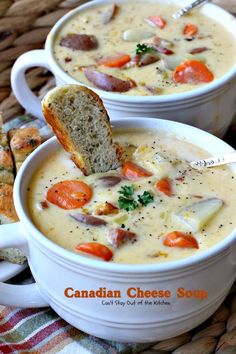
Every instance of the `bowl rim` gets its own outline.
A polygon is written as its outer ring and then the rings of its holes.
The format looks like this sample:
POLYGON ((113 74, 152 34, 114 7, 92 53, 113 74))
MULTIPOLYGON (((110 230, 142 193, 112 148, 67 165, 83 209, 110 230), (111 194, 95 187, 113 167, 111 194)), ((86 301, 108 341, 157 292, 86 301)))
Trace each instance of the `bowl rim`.
MULTIPOLYGON (((70 83, 82 85, 88 87, 94 91, 103 99, 122 103, 126 104, 130 103, 141 104, 150 104, 175 102, 192 100, 199 96, 203 96, 216 90, 220 89, 230 81, 236 77, 236 64, 226 73, 219 78, 198 88, 188 91, 177 93, 153 96, 131 95, 127 95, 106 91, 81 82, 75 79, 64 71, 57 62, 54 57, 53 48, 53 42, 57 33, 65 23, 72 17, 86 9, 98 6, 98 5, 110 3, 110 0, 93 0, 93 1, 83 4, 65 14, 53 27, 48 34, 45 44, 46 55, 48 59, 50 68, 51 68, 55 75, 66 83, 70 83)), ((215 11, 222 16, 226 17, 236 24, 236 18, 226 10, 212 3, 207 3, 202 6, 203 10, 208 8, 213 12, 215 11)), ((164 0, 149 0, 149 1, 162 3, 164 0)), ((117 0, 118 3, 126 2, 126 0, 117 0)), ((135 0, 139 2, 143 2, 143 0, 135 0)), ((175 2, 178 0, 171 0, 171 2, 175 2)))
MULTIPOLYGON (((113 263, 105 262, 74 253, 58 245, 50 240, 39 231, 28 215, 26 196, 27 194, 28 183, 23 187, 24 180, 31 178, 37 167, 31 168, 32 164, 40 155, 43 150, 49 150, 49 153, 55 147, 61 146, 54 136, 40 146, 26 159, 17 175, 14 186, 14 201, 17 213, 27 232, 27 236, 34 237, 34 241, 40 243, 43 247, 48 249, 55 255, 77 266, 81 265, 101 271, 120 273, 122 272, 129 273, 159 273, 180 270, 184 268, 188 268, 195 265, 217 256, 224 251, 230 248, 236 239, 236 226, 229 235, 212 247, 193 256, 173 261, 163 263, 141 264, 113 263)), ((153 129, 158 128, 167 131, 171 127, 178 130, 180 137, 183 129, 187 132, 182 135, 183 139, 189 133, 195 138, 201 134, 202 140, 207 139, 206 141, 221 145, 225 153, 235 151, 232 147, 218 138, 204 131, 186 124, 177 122, 145 117, 143 119, 132 117, 125 119, 114 119, 112 123, 115 124, 115 129, 120 128, 124 128, 124 126, 132 128, 134 127, 146 129, 141 124, 145 125, 145 121, 150 123, 151 126, 157 125, 153 129), (142 123, 137 125, 138 121, 142 123)), ((236 164, 232 164, 233 171, 236 175, 236 164)))

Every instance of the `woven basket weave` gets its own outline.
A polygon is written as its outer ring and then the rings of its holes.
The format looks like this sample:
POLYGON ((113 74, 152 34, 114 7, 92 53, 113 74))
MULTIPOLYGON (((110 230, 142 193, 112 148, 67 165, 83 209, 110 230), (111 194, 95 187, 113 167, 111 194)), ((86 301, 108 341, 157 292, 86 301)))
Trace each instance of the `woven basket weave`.
MULTIPOLYGON (((60 18, 70 10, 87 1, 81 0, 67 0, 63 1, 59 0, 0 0, 0 111, 3 111, 4 121, 24 112, 23 108, 17 103, 15 97, 11 94, 10 79, 10 74, 11 68, 15 60, 22 54, 27 51, 44 47, 44 43, 47 35, 51 28, 57 21, 60 18)), ((45 91, 42 87, 46 84, 46 89, 54 84, 51 78, 51 74, 44 69, 40 68, 36 68, 29 71, 27 75, 30 87, 37 93, 43 95, 45 91)))
MULTIPOLYGON (((11 92, 10 81, 10 74, 11 68, 15 60, 22 54, 27 51, 34 49, 43 48, 46 37, 51 28, 57 21, 61 17, 73 8, 89 0, 82 0, 14 0, 0 0, 0 111, 3 111, 4 121, 24 112, 22 107, 18 104, 11 92)), ((45 95, 46 90, 53 86, 54 82, 50 74, 47 70, 40 68, 36 68, 29 71, 27 75, 30 87, 41 96, 45 95)), ((223 6, 227 9, 236 13, 236 0, 215 0, 214 2, 223 6)))

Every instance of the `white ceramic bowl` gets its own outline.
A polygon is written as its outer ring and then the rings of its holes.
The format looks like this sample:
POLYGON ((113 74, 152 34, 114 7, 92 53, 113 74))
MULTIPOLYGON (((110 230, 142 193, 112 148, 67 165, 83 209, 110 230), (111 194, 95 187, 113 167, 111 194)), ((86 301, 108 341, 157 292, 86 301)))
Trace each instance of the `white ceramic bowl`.
MULTIPOLYGON (((195 90, 176 94, 156 96, 130 96, 108 92, 93 88, 103 100, 111 119, 133 116, 140 117, 147 116, 156 118, 157 117, 186 123, 200 128, 219 136, 223 136, 231 122, 236 110, 236 64, 223 77, 195 90)), ((48 35, 46 43, 45 50, 36 50, 23 54, 15 63, 13 67, 11 80, 14 93, 19 102, 30 112, 34 115, 43 118, 39 101, 30 90, 25 79, 25 72, 28 68, 38 66, 47 67, 55 76, 57 85, 73 83, 78 83, 78 81, 69 76, 56 62, 53 55, 53 43, 55 35, 70 18, 88 8, 94 7, 98 4, 110 3, 110 0, 96 0, 87 3, 70 12, 59 20, 48 35)), ((219 22, 231 32, 236 40, 236 20, 232 15, 213 4, 206 4, 199 10, 204 14, 208 15, 219 22)), ((168 0, 168 3, 175 3, 179 6, 179 0, 168 0)), ((150 1, 166 3, 166 0, 148 0, 150 1)), ((189 0, 181 1, 181 6, 191 1, 189 0)), ((117 0, 118 3, 124 3, 126 0, 117 0)))
MULTIPOLYGON (((102 338, 126 342, 146 342, 165 339, 180 334, 193 328, 208 318, 222 303, 234 281, 236 276, 236 251, 235 247, 236 229, 222 241, 208 250, 186 259, 161 264, 141 265, 131 265, 110 263, 94 260, 68 251, 55 244, 45 237, 33 224, 27 210, 27 187, 32 176, 37 168, 58 146, 57 138, 51 138, 28 157, 17 176, 14 188, 14 200, 17 212, 20 219, 19 223, 1 226, 0 248, 17 246, 25 250, 36 284, 21 286, 11 285, 0 283, 0 304, 23 307, 44 306, 50 305, 61 317, 76 327, 88 333, 102 338), (127 303, 124 307, 120 304, 114 304, 117 299, 85 298, 67 298, 64 294, 64 290, 69 287, 82 290, 95 290, 101 287, 113 290, 120 290, 123 297, 117 300, 127 303), (152 301, 159 299, 143 298, 143 304, 138 304, 142 299, 128 297, 126 293, 130 287, 152 290, 170 290, 172 295, 169 299, 165 299, 170 305, 156 304, 144 304, 145 300, 152 301), (176 293, 178 288, 201 290, 208 293, 208 297, 203 300, 191 298, 187 299, 178 299, 176 293), (113 299, 113 305, 102 304, 103 299, 108 302, 113 299)), ((190 126, 170 121, 148 118, 128 118, 114 121, 114 128, 145 128, 173 134, 190 142, 195 141, 196 145, 206 150, 211 154, 222 154, 232 152, 232 148, 222 141, 212 135, 190 126)), ((233 173, 236 173, 236 166, 232 165, 233 173)))

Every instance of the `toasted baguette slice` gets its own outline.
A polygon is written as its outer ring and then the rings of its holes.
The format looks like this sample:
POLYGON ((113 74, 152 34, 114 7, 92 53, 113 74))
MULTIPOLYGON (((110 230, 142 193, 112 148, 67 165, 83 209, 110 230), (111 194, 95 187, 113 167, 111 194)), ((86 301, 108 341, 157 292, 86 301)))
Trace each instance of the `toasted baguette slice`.
POLYGON ((92 91, 85 87, 77 85, 67 85, 62 87, 56 88, 49 92, 43 100, 42 105, 43 112, 46 120, 49 124, 65 150, 69 152, 73 161, 82 171, 86 176, 98 172, 105 172, 119 167, 119 162, 116 155, 116 147, 113 145, 111 128, 109 118, 105 108, 99 96, 92 91))
POLYGON ((11 263, 20 264, 24 264, 27 260, 26 256, 24 254, 21 250, 14 248, 6 248, 8 249, 4 249, 0 250, 0 260, 3 261, 1 260, 7 261, 11 263))
POLYGON ((17 174, 19 170, 23 163, 24 162, 16 162, 15 166, 16 170, 16 174, 17 174))
POLYGON ((0 144, 3 148, 4 147, 8 146, 8 143, 7 134, 3 133, 0 128, 0 144))
MULTIPOLYGON (((16 222, 18 221, 18 218, 15 209, 13 201, 13 187, 7 184, 0 184, 0 224, 6 224, 16 222)), ((14 248, 9 248, 5 249, 1 249, 0 252, 0 260, 4 260, 9 262, 18 264, 22 264, 27 260, 26 257, 21 250, 14 248)))
POLYGON ((12 155, 10 150, 7 136, 8 135, 3 132, 3 119, 1 113, 0 114, 0 183, 4 183, 8 184, 13 185, 14 182, 13 163, 12 155))
POLYGON ((26 127, 28 128, 12 129, 9 133, 10 145, 14 159, 16 165, 23 162, 30 153, 38 147, 41 143, 41 139, 38 128, 36 127, 26 127))
POLYGON ((13 201, 13 187, 7 184, 0 183, 0 224, 5 224, 14 222, 18 221, 18 217, 16 213, 13 201))
POLYGON ((11 152, 9 147, 4 147, 0 146, 0 183, 4 183, 8 184, 13 185, 14 181, 13 164, 13 162, 11 152))

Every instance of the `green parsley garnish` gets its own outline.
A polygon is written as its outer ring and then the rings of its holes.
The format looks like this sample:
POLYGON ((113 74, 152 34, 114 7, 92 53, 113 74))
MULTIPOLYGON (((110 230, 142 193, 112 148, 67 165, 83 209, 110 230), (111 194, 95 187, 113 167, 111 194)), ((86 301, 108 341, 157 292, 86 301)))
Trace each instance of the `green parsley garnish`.
POLYGON ((137 55, 141 55, 145 53, 153 51, 153 48, 146 46, 148 45, 143 44, 139 44, 141 43, 137 44, 136 49, 136 53, 137 55))
POLYGON ((138 195, 138 199, 139 203, 143 205, 144 206, 148 205, 149 203, 153 202, 154 198, 152 194, 149 192, 145 191, 142 195, 138 195))
POLYGON ((125 197, 131 197, 134 193, 134 187, 133 185, 129 186, 125 185, 127 186, 122 186, 121 189, 122 190, 118 192, 123 195, 125 197))
POLYGON ((131 211, 135 209, 139 206, 138 202, 143 206, 145 206, 152 202, 154 199, 153 195, 150 192, 146 191, 141 195, 138 195, 138 200, 137 202, 133 197, 134 193, 134 187, 132 184, 131 186, 125 185, 127 186, 122 186, 120 191, 118 192, 123 195, 121 196, 120 196, 118 200, 119 208, 127 211, 131 211))
POLYGON ((120 196, 118 200, 119 208, 127 211, 131 211, 137 208, 138 206, 138 204, 132 197, 134 193, 134 187, 132 184, 131 186, 125 185, 127 186, 122 186, 120 191, 118 192, 123 195, 121 196, 120 196))
POLYGON ((127 211, 131 211, 137 208, 138 207, 138 203, 135 200, 126 198, 124 197, 119 197, 118 202, 120 210, 121 209, 123 209, 127 211))

